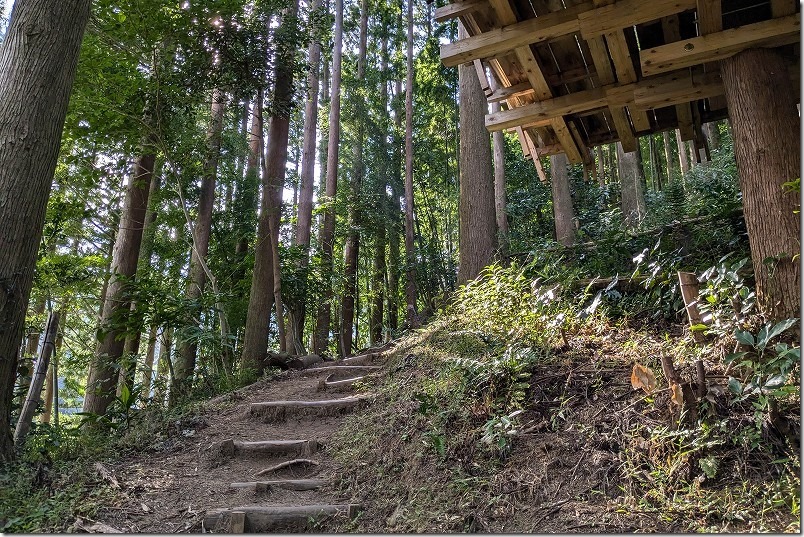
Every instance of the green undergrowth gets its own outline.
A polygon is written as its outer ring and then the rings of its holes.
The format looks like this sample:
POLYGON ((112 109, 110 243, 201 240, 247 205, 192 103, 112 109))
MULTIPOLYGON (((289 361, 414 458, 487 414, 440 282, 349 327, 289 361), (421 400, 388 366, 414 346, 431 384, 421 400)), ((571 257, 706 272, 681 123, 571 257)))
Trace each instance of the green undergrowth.
MULTIPOLYGON (((363 413, 351 416, 330 447, 341 466, 339 486, 366 509, 357 520, 335 529, 364 532, 448 532, 457 531, 532 532, 597 532, 798 531, 800 517, 798 348, 789 335, 792 322, 769 324, 754 316, 726 311, 736 305, 707 301, 719 324, 708 329, 705 344, 697 344, 678 319, 662 324, 637 322, 623 310, 622 299, 591 290, 568 291, 569 286, 545 285, 522 267, 494 267, 458 293, 451 307, 428 326, 405 337, 390 356, 388 374, 368 386, 380 400, 363 413), (661 356, 671 359, 682 378, 695 379, 695 361, 701 360, 707 372, 707 391, 691 408, 679 409, 662 371, 661 356), (653 372, 655 385, 635 390, 630 379, 635 363, 653 372), (732 346, 742 341, 746 350, 735 357, 732 346)), ((702 295, 715 296, 729 285, 745 284, 735 273, 741 267, 725 262, 713 270, 702 295), (716 273, 733 275, 717 280, 716 273)), ((737 308, 750 310, 752 295, 747 290, 737 308)))

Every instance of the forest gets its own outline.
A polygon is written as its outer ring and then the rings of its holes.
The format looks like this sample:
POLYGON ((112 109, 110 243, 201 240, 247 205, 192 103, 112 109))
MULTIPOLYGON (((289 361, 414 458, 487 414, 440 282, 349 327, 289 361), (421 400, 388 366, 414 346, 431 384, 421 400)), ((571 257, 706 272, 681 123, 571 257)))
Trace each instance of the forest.
POLYGON ((800 5, 791 1, 463 0, 0 0, 0 532, 179 533, 299 532, 378 533, 491 532, 495 533, 800 532, 800 5))

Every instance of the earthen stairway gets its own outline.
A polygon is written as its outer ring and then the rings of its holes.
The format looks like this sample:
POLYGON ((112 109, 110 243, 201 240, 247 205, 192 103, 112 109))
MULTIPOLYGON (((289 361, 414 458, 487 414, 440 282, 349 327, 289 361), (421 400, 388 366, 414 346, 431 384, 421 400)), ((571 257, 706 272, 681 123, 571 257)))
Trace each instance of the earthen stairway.
POLYGON ((213 449, 213 455, 218 461, 243 462, 232 466, 242 474, 230 486, 230 495, 234 506, 208 510, 203 520, 202 531, 218 533, 273 532, 296 532, 314 529, 331 517, 355 517, 360 511, 360 505, 338 502, 324 473, 328 465, 321 462, 329 457, 323 449, 329 438, 319 438, 322 423, 328 419, 329 430, 335 429, 343 415, 370 402, 372 395, 349 393, 359 381, 381 370, 382 352, 372 352, 334 362, 316 364, 299 372, 297 380, 309 384, 309 392, 316 395, 303 400, 282 400, 250 403, 249 415, 255 424, 255 431, 266 426, 271 438, 231 438, 218 442, 213 449))

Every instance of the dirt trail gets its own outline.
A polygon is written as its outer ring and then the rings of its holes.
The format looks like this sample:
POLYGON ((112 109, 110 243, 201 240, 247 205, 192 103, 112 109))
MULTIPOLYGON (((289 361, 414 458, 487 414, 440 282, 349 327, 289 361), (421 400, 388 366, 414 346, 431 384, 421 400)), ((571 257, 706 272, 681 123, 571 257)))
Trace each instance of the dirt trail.
POLYGON ((184 423, 177 422, 171 437, 154 443, 154 451, 98 468, 112 486, 119 485, 120 505, 103 507, 94 520, 78 520, 74 526, 77 531, 166 533, 187 532, 237 532, 239 515, 230 516, 232 508, 249 507, 245 516, 245 532, 322 530, 337 516, 354 516, 360 506, 349 506, 345 497, 331 486, 334 464, 327 447, 345 414, 371 402, 361 396, 360 386, 337 381, 378 373, 382 355, 372 354, 335 363, 331 362, 299 371, 287 371, 270 380, 264 380, 207 402, 198 416, 184 423), (349 403, 300 409, 293 403, 284 408, 260 412, 252 409, 252 404, 281 401, 322 401, 343 399, 349 403), (265 469, 298 459, 311 460, 318 464, 300 462, 259 476, 265 469), (267 441, 309 441, 269 446, 254 443, 267 441), (321 506, 311 513, 308 506, 321 506), (319 385, 327 380, 330 384, 325 388, 319 385), (357 369, 354 364, 371 366, 357 369), (253 482, 270 482, 255 486, 253 482))

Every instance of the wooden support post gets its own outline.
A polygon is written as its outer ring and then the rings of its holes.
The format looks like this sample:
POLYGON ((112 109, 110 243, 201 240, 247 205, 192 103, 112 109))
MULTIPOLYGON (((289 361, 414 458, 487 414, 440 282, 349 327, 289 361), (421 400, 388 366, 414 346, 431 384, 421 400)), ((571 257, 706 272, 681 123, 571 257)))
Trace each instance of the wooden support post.
POLYGON ((678 271, 677 275, 681 292, 692 333, 694 338, 697 343, 702 343, 705 339, 702 333, 694 327, 704 324, 698 306, 699 286, 697 277, 694 273, 688 272, 678 271))
POLYGON ((243 511, 236 511, 238 510, 230 512, 230 522, 229 533, 236 534, 241 534, 245 533, 245 529, 246 513, 243 511))

